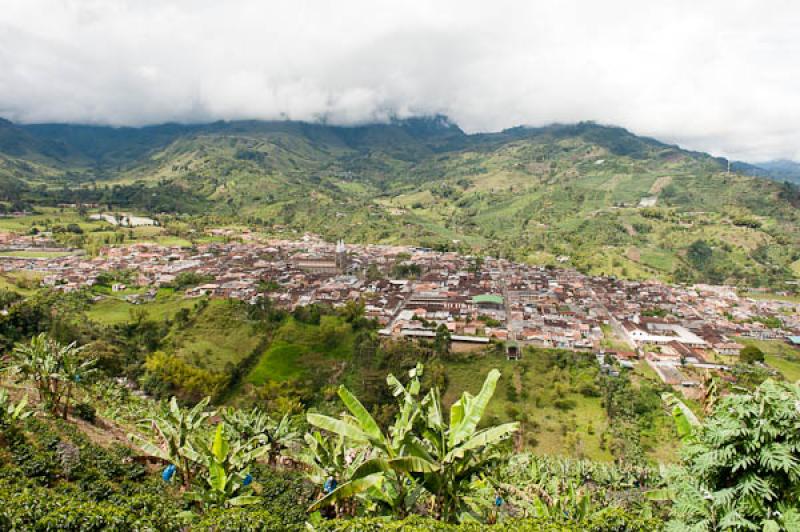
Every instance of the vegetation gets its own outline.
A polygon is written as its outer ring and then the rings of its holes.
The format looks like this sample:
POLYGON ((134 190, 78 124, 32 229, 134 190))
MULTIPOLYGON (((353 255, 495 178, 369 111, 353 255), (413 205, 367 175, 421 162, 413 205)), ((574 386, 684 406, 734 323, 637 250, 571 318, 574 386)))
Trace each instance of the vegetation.
MULTIPOLYGON (((799 259, 798 207, 799 187, 728 171, 724 161, 633 135, 623 129, 588 123, 532 128, 516 128, 493 134, 467 135, 441 116, 346 128, 319 124, 242 122, 116 130, 102 127, 44 127, 3 124, 4 135, 15 140, 13 153, 0 150, 0 191, 4 210, 32 212, 21 219, 0 220, 0 225, 22 231, 49 230, 59 242, 95 253, 100 246, 151 240, 188 245, 206 237, 202 230, 211 225, 244 224, 259 231, 298 234, 311 229, 327 238, 389 243, 409 243, 444 250, 458 250, 551 264, 559 258, 588 273, 691 282, 698 281, 790 289, 799 259), (160 227, 129 231, 86 219, 87 203, 105 211, 121 209, 148 213, 158 219, 160 227), (58 157, 43 147, 60 145, 58 157), (65 203, 77 204, 73 211, 57 207, 65 203)), ((405 277, 419 276, 413 265, 398 261, 394 274, 405 277)))
MULTIPOLYGON (((525 421, 497 422, 490 403, 503 379, 497 370, 489 370, 476 395, 461 392, 448 406, 437 382, 419 364, 410 369, 405 384, 391 375, 385 380, 395 408, 377 417, 344 385, 336 392, 347 413, 339 416, 325 414, 338 408, 323 401, 305 415, 310 428, 302 440, 303 419, 254 409, 212 408, 208 398, 184 408, 174 397, 167 404, 132 396, 120 385, 101 380, 75 391, 83 412, 91 407, 95 423, 108 431, 95 432, 77 416, 64 418, 63 407, 53 409, 50 386, 30 405, 18 389, 0 391, 0 495, 6 503, 0 510, 0 526, 5 529, 122 530, 154 529, 163 530, 301 530, 308 523, 320 530, 373 530, 377 528, 420 530, 477 530, 490 523, 500 530, 676 530, 794 530, 800 522, 797 487, 800 483, 798 385, 767 379, 752 392, 720 396, 718 387, 710 386, 703 402, 706 418, 697 422, 684 405, 669 397, 683 442, 680 462, 662 472, 645 459, 637 433, 647 434, 661 398, 639 378, 600 376, 574 383, 589 396, 600 395, 609 420, 609 444, 618 464, 510 451, 525 421), (110 437, 122 427, 127 427, 132 439, 110 437), (297 461, 308 466, 298 471, 284 469, 297 461), (142 454, 159 465, 146 467, 142 454)), ((18 345, 8 365, 20 384, 36 384, 39 373, 22 371, 28 360, 81 354, 85 351, 43 335, 18 345)), ((551 368, 581 377, 579 354, 539 351, 551 368)))
POLYGON ((685 467, 672 473, 669 480, 675 503, 672 512, 673 520, 669 526, 675 530, 697 529, 716 530, 793 530, 800 527, 800 507, 798 503, 798 488, 800 484, 800 445, 798 441, 800 390, 798 386, 767 380, 751 394, 730 395, 722 399, 703 425, 693 430, 683 451, 685 467))

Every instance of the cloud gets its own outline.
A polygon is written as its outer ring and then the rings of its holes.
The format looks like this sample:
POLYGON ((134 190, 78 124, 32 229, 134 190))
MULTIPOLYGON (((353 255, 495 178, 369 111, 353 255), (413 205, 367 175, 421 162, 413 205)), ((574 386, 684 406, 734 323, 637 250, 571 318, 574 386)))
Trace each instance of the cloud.
POLYGON ((191 122, 243 118, 313 120, 352 124, 425 113, 445 113, 469 131, 489 131, 521 124, 532 125, 589 120, 613 124, 692 148, 741 159, 800 158, 800 35, 794 24, 800 14, 800 4, 791 1, 669 0, 660 2, 624 1, 430 1, 166 0, 5 0, 0 15, 0 115, 22 123, 46 121, 136 125, 173 121, 191 122))

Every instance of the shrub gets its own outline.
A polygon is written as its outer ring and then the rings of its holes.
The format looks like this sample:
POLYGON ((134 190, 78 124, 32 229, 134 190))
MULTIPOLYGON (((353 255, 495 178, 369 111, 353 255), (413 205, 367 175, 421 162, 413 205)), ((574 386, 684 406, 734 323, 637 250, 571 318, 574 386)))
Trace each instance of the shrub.
POLYGON ((553 403, 556 408, 560 410, 565 411, 574 409, 577 405, 576 401, 572 399, 556 399, 553 403))
POLYGON ((745 363, 762 362, 765 360, 765 356, 762 350, 755 346, 750 345, 743 348, 740 352, 740 361, 745 363))
POLYGON ((271 513, 262 509, 242 508, 233 508, 222 510, 216 510, 206 513, 200 522, 195 524, 191 529, 219 532, 249 532, 302 530, 302 525, 286 525, 282 520, 271 513))
POLYGON ((93 405, 83 402, 75 405, 73 411, 75 416, 81 419, 90 423, 94 424, 96 420, 96 411, 93 405))

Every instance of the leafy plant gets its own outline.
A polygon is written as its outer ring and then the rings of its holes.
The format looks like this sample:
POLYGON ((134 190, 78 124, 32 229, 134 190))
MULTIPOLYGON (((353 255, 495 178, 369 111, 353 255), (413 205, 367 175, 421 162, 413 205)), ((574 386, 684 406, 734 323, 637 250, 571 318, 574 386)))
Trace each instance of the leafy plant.
POLYGON ((190 409, 183 409, 179 406, 175 397, 170 400, 167 410, 159 417, 145 420, 157 437, 154 443, 134 434, 130 437, 139 444, 143 452, 152 457, 160 459, 163 463, 173 465, 181 476, 183 489, 189 489, 201 463, 201 456, 197 449, 197 441, 204 433, 204 423, 216 412, 209 412, 205 410, 210 400, 208 396, 190 409))
POLYGON ((358 467, 350 479, 312 506, 311 510, 365 491, 387 481, 383 500, 391 506, 394 514, 405 512, 409 504, 416 501, 422 489, 429 496, 433 515, 446 521, 454 521, 479 515, 482 506, 490 504, 492 490, 488 475, 489 469, 503 453, 499 445, 518 429, 517 422, 480 429, 478 425, 495 390, 500 374, 497 370, 490 371, 477 397, 465 392, 451 407, 448 421, 442 412, 440 390, 434 386, 422 400, 418 399, 422 366, 418 366, 409 373, 411 379, 407 389, 392 374, 386 379, 399 404, 399 411, 388 434, 384 434, 360 402, 343 386, 338 393, 351 415, 337 419, 315 414, 308 414, 308 423, 341 436, 350 442, 368 447, 373 456, 358 467))
POLYGON ((204 482, 201 488, 189 494, 190 499, 200 502, 204 509, 218 507, 244 506, 253 504, 259 501, 258 497, 252 495, 250 467, 254 461, 268 452, 268 448, 264 446, 258 446, 251 448, 238 439, 231 443, 224 434, 225 425, 220 423, 216 428, 211 445, 200 445, 199 461, 205 469, 204 482))
POLYGON ((8 392, 4 389, 0 389, 0 427, 6 427, 14 423, 18 420, 24 419, 33 413, 25 410, 27 403, 27 396, 15 404, 9 396, 8 392))
POLYGON ((95 359, 81 356, 82 347, 77 347, 74 342, 68 345, 63 345, 43 333, 34 337, 27 343, 18 344, 11 353, 9 368, 18 374, 20 381, 32 379, 41 401, 56 414, 60 412, 65 420, 67 417, 74 387, 83 385, 95 371, 95 359))
POLYGON ((778 530, 782 528, 793 531, 800 527, 800 387, 768 379, 751 394, 730 395, 722 399, 713 413, 685 444, 683 468, 670 472, 670 488, 675 498, 671 529, 778 530))
POLYGON ((287 455, 289 450, 294 449, 301 441, 301 434, 297 429, 293 418, 286 414, 276 421, 266 413, 255 407, 249 411, 233 408, 229 408, 222 411, 222 416, 225 422, 242 440, 251 442, 252 446, 266 446, 269 464, 275 464, 281 456, 287 455))

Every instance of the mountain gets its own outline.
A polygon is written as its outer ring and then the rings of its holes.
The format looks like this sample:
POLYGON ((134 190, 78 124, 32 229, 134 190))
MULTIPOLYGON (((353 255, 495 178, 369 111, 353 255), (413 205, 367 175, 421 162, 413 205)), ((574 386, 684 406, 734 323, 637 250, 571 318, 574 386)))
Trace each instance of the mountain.
POLYGON ((24 125, 0 122, 0 196, 9 203, 41 205, 70 201, 96 202, 151 212, 180 212, 246 222, 272 230, 316 231, 329 238, 388 243, 402 242, 497 255, 540 263, 567 263, 587 272, 682 281, 724 282, 782 287, 800 271, 799 188, 752 175, 753 169, 736 167, 729 174, 726 161, 635 135, 624 129, 589 122, 533 128, 517 127, 494 133, 467 134, 443 115, 352 126, 282 121, 242 121, 201 124, 167 124, 138 128, 58 124, 24 125))
POLYGON ((800 185, 800 163, 789 160, 782 159, 749 165, 748 172, 753 175, 766 177, 780 181, 786 181, 800 185))

